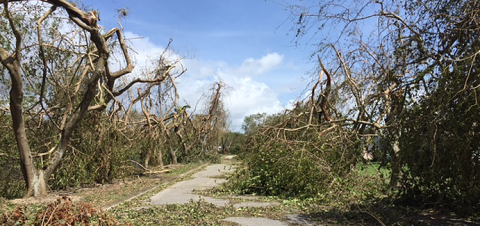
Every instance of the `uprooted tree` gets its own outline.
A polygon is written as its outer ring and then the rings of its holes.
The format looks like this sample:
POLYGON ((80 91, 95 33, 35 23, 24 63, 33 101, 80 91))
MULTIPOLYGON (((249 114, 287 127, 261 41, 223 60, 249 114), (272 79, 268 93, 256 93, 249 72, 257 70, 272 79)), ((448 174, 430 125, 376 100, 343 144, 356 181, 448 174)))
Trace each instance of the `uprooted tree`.
POLYGON ((478 37, 480 30, 479 21, 480 1, 424 1, 406 0, 404 1, 358 1, 356 5, 343 8, 334 3, 329 2, 322 4, 318 12, 302 10, 298 23, 300 32, 308 24, 316 23, 320 25, 336 25, 343 28, 337 40, 321 43, 322 53, 327 57, 331 52, 336 57, 330 61, 332 65, 336 65, 343 72, 356 105, 350 112, 354 113, 360 135, 369 132, 376 135, 382 142, 376 156, 384 160, 391 159, 390 166, 392 171, 390 185, 404 199, 424 203, 443 203, 451 206, 478 207, 479 186, 480 164, 478 142, 480 134, 478 124, 479 115, 478 94, 480 87, 478 64, 478 56, 480 48, 478 37), (373 35, 362 35, 361 24, 364 20, 376 24, 373 35))
POLYGON ((362 0, 353 2, 321 1, 317 5, 309 6, 294 5, 288 7, 291 11, 298 44, 305 35, 319 48, 312 56, 319 56, 319 73, 314 76, 313 85, 307 99, 298 101, 295 109, 284 114, 270 117, 252 137, 249 146, 256 155, 247 163, 252 169, 245 172, 246 182, 240 183, 244 190, 252 192, 265 191, 271 194, 296 195, 298 190, 315 195, 322 188, 330 188, 341 178, 345 183, 346 177, 361 154, 369 146, 376 146, 372 150, 374 157, 391 169, 389 185, 396 197, 419 203, 438 203, 463 209, 479 209, 480 157, 479 143, 480 137, 478 94, 480 90, 479 61, 479 12, 480 1, 428 1, 405 0, 401 1, 378 1, 362 0), (292 180, 306 175, 310 178, 311 183, 302 183, 304 178, 293 186, 289 186, 292 180), (284 165, 281 161, 269 161, 278 158, 285 159, 284 165), (291 167, 293 160, 297 165, 291 167))
POLYGON ((136 78, 126 82, 120 82, 134 67, 130 58, 121 28, 114 28, 106 32, 97 24, 98 15, 96 11, 85 12, 73 4, 63 0, 40 1, 34 4, 18 0, 14 1, 2 0, 2 30, 0 34, 0 54, 2 79, 10 88, 9 108, 13 127, 13 132, 20 156, 21 168, 26 185, 25 197, 46 195, 48 181, 63 159, 73 133, 87 114, 102 114, 113 100, 118 103, 118 97, 137 84, 157 84, 167 79, 171 65, 165 65, 156 76, 149 78, 136 78), (121 68, 113 67, 112 54, 120 54, 123 59, 121 68), (44 143, 30 143, 29 136, 46 136, 43 134, 57 134, 45 137, 44 143), (38 133, 31 133, 32 128, 36 128, 38 133))

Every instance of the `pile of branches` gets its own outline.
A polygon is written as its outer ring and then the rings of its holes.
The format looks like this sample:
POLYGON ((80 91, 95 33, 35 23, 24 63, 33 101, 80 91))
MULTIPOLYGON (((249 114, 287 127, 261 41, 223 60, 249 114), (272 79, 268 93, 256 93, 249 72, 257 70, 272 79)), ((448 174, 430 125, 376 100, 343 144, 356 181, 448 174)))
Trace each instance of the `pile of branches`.
POLYGON ((360 161, 364 161, 362 157, 363 145, 366 135, 359 133, 359 127, 355 127, 352 120, 338 119, 339 115, 333 107, 336 96, 329 97, 336 93, 332 88, 331 74, 325 69, 319 57, 319 63, 321 70, 317 81, 312 88, 309 96, 305 101, 301 101, 296 104, 295 108, 284 113, 267 117, 254 133, 249 134, 245 164, 236 174, 229 186, 237 192, 285 197, 314 198, 326 199, 330 201, 353 201, 362 198, 367 190, 374 190, 379 187, 376 181, 360 181, 355 166, 360 161), (362 190, 357 195, 353 195, 348 191, 352 186, 362 190), (322 80, 325 74, 327 79, 322 80))
POLYGON ((25 213, 20 207, 9 213, 5 213, 0 219, 0 224, 5 225, 15 225, 17 224, 41 226, 46 225, 73 225, 77 224, 86 225, 118 225, 115 219, 106 215, 103 211, 93 208, 90 204, 82 203, 75 203, 68 197, 61 197, 54 202, 49 204, 45 209, 36 213, 34 218, 30 219, 30 216, 25 213))

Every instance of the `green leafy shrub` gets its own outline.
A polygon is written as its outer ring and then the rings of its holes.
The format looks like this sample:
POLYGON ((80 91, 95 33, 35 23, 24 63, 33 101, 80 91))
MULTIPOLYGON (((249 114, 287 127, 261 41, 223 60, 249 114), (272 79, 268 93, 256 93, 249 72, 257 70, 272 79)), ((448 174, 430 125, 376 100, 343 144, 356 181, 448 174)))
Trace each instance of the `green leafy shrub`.
MULTIPOLYGON (((477 102, 477 98, 469 92, 456 92, 464 87, 464 81, 455 79, 457 75, 444 73, 440 87, 428 98, 422 99, 419 105, 411 108, 406 111, 405 117, 399 141, 402 152, 399 153, 399 161, 403 173, 400 180, 399 194, 401 198, 410 203, 422 203, 426 204, 448 206, 458 210, 458 212, 466 213, 465 209, 475 212, 480 209, 480 129, 479 121, 480 115, 480 108, 477 102)), ((470 80, 478 85, 480 81, 478 77, 470 80)))
POLYGON ((343 201, 352 203, 359 200, 372 197, 385 186, 377 175, 361 175, 355 166, 361 159, 361 140, 352 132, 347 129, 338 126, 328 127, 324 126, 320 127, 313 126, 302 127, 302 119, 298 117, 294 120, 286 115, 280 115, 270 118, 268 123, 254 135, 250 137, 249 143, 250 147, 245 155, 243 164, 230 181, 227 187, 235 192, 265 195, 279 196, 285 198, 313 198, 325 201, 343 201), (279 121, 290 128, 282 128, 277 125, 271 126, 279 121))

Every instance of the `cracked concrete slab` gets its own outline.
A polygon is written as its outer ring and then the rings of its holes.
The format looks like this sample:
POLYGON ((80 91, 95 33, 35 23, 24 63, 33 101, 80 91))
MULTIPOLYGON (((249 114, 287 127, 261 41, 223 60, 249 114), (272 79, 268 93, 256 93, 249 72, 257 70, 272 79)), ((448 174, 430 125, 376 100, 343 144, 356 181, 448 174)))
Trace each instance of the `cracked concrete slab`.
POLYGON ((150 198, 152 205, 177 204, 187 204, 190 200, 197 201, 201 198, 216 205, 221 206, 229 204, 229 200, 216 199, 214 198, 194 194, 194 190, 203 190, 212 188, 227 181, 225 179, 221 179, 215 178, 229 172, 233 172, 234 170, 233 166, 222 164, 217 164, 206 167, 206 169, 193 175, 193 179, 188 180, 177 183, 172 186, 160 192, 154 196, 150 198))
POLYGON ((223 220, 224 221, 228 221, 232 222, 237 223, 243 226, 256 226, 260 225, 271 226, 285 226, 289 225, 285 223, 277 220, 273 220, 268 218, 264 218, 244 217, 231 217, 223 220))
POLYGON ((260 202, 243 202, 241 203, 237 203, 233 205, 235 209, 236 208, 247 207, 266 207, 271 206, 278 205, 278 203, 260 202))
MULTIPOLYGON (((197 190, 203 190, 212 188, 226 182, 226 180, 219 178, 226 173, 232 172, 236 169, 233 166, 225 164, 216 164, 207 167, 206 169, 193 175, 192 179, 179 182, 168 188, 158 193, 154 196, 150 198, 150 204, 153 205, 178 204, 185 204, 190 202, 191 200, 196 201, 202 199, 217 206, 223 206, 230 205, 230 200, 226 199, 219 199, 200 195, 193 193, 197 190)), ((234 222, 244 226, 255 225, 283 226, 288 224, 279 221, 266 218, 244 217, 232 217, 224 219, 224 221, 234 222)), ((259 197, 245 196, 237 196, 234 198, 244 198, 250 201, 232 204, 236 208, 249 207, 265 207, 273 205, 278 205, 278 203, 260 202, 254 202, 259 197)))
POLYGON ((316 225, 316 223, 312 221, 312 220, 309 216, 301 214, 290 214, 286 216, 288 222, 292 224, 299 225, 304 225, 309 226, 316 225))

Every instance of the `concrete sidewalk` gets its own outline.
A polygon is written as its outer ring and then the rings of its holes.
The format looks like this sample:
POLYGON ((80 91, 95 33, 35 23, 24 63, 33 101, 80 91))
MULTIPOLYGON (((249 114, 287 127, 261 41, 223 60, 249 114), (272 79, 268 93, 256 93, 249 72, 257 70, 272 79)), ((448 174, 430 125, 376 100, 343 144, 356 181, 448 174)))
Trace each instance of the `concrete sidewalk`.
MULTIPOLYGON (((220 199, 194 194, 194 190, 203 190, 210 189, 223 183, 227 180, 217 178, 224 174, 233 172, 235 170, 234 166, 223 164, 215 164, 210 166, 209 166, 204 170, 193 175, 193 179, 179 182, 168 188, 162 191, 150 198, 150 204, 153 205, 180 204, 185 204, 192 200, 196 201, 203 199, 207 202, 209 202, 218 206, 230 205, 230 201, 227 199, 220 199)), ((252 225, 275 226, 283 226, 288 224, 283 222, 266 218, 242 217, 225 218, 224 221, 234 222, 246 226, 252 225)), ((236 208, 252 206, 260 206, 277 205, 274 203, 243 202, 245 203, 237 203, 233 206, 236 208)), ((226 156, 225 159, 232 159, 232 156, 226 156)))
POLYGON ((206 169, 193 175, 193 179, 179 182, 168 188, 160 192, 154 196, 150 199, 152 205, 179 204, 186 204, 191 200, 198 201, 201 197, 206 201, 214 204, 218 206, 223 206, 229 204, 229 200, 216 199, 214 198, 194 194, 194 190, 204 190, 212 188, 227 181, 223 179, 214 178, 222 175, 226 173, 234 171, 234 167, 230 165, 222 164, 216 164, 207 167, 206 169))

